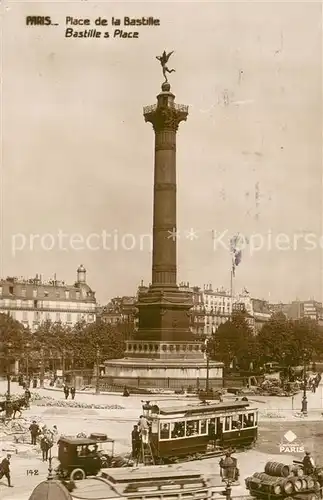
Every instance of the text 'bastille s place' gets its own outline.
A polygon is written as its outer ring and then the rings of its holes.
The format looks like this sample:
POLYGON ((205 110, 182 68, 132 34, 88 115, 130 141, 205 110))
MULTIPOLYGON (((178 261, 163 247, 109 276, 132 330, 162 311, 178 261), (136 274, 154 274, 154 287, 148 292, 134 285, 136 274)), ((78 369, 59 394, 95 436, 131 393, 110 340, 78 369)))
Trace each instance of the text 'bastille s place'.
MULTIPOLYGON (((105 18, 99 17, 95 19, 93 24, 97 26, 108 26, 109 24, 113 26, 122 26, 120 25, 129 26, 160 26, 160 20, 150 16, 148 17, 137 18, 123 17, 124 19, 112 17, 110 22, 105 18)), ((66 25, 83 26, 90 26, 91 22, 91 19, 77 18, 68 16, 66 19, 66 25)))

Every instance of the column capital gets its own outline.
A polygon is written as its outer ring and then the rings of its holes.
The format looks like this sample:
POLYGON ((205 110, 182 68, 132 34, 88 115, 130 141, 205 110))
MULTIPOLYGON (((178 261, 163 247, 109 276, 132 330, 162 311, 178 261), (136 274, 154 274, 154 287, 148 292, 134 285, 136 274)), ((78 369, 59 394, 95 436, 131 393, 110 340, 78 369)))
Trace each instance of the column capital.
POLYGON ((174 132, 177 132, 180 121, 186 121, 188 114, 188 105, 182 105, 174 104, 171 106, 160 106, 158 105, 148 106, 144 108, 144 115, 145 121, 151 123, 155 132, 158 132, 164 130, 170 130, 174 132))

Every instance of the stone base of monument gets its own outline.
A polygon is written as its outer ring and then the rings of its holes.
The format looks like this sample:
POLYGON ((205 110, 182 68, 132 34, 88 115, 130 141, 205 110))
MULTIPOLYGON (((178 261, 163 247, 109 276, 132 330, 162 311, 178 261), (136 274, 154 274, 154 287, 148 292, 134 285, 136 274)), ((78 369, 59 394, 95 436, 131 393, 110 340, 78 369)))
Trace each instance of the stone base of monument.
POLYGON ((207 362, 202 349, 202 344, 177 342, 168 343, 160 341, 138 341, 128 341, 125 358, 105 361, 105 371, 100 380, 103 391, 105 386, 124 386, 149 389, 177 390, 182 388, 205 389, 208 377, 209 383, 209 388, 223 388, 223 363, 212 361, 207 362))

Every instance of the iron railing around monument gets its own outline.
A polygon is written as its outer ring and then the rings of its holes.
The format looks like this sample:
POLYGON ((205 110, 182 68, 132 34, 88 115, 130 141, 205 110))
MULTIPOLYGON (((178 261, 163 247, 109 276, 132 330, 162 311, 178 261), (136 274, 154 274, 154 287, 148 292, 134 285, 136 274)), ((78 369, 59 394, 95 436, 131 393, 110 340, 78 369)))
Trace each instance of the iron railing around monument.
MULTIPOLYGON (((170 107, 176 110, 181 112, 188 113, 188 105, 179 104, 175 103, 168 103, 168 106, 166 107, 170 107)), ((143 111, 144 114, 147 114, 152 113, 156 111, 158 105, 156 104, 152 104, 154 105, 150 105, 144 106, 143 111)))

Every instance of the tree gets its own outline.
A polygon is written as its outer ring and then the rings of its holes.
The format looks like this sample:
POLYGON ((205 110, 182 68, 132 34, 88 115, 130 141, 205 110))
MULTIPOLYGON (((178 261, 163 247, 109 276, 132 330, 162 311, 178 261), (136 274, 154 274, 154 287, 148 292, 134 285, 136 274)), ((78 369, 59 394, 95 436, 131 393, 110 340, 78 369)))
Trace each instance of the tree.
POLYGON ((270 361, 278 362, 283 365, 291 365, 293 356, 291 347, 293 335, 293 325, 292 321, 288 320, 283 313, 278 312, 272 315, 268 322, 264 324, 257 337, 261 363, 263 364, 270 361))
POLYGON ((215 359, 222 361, 227 369, 235 362, 241 369, 249 369, 250 363, 255 361, 257 358, 257 344, 252 331, 243 312, 239 312, 232 314, 232 318, 225 323, 219 326, 218 330, 213 335, 208 347, 209 351, 214 353, 215 359))
POLYGON ((304 358, 310 359, 316 354, 320 355, 322 351, 321 336, 317 324, 314 320, 304 318, 296 321, 287 319, 283 313, 276 313, 270 319, 262 328, 258 336, 258 343, 261 356, 262 362, 271 361, 277 362, 282 366, 289 367, 303 364, 304 358))
POLYGON ((88 324, 80 324, 76 326, 76 340, 79 347, 79 352, 86 366, 93 367, 97 360, 98 355, 101 360, 119 358, 123 356, 125 348, 124 338, 117 327, 107 324, 99 319, 96 322, 88 324))
POLYGON ((8 314, 0 313, 0 350, 2 361, 2 372, 6 371, 6 360, 8 360, 8 356, 12 356, 14 359, 17 355, 20 356, 23 351, 25 339, 28 335, 29 331, 25 329, 23 325, 18 321, 14 319, 8 314))

